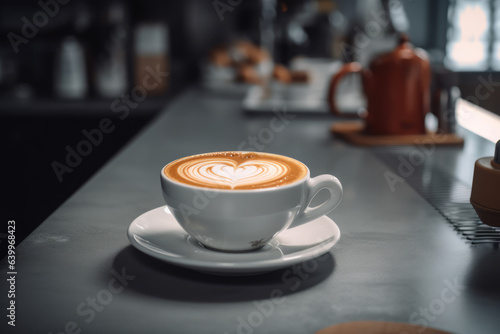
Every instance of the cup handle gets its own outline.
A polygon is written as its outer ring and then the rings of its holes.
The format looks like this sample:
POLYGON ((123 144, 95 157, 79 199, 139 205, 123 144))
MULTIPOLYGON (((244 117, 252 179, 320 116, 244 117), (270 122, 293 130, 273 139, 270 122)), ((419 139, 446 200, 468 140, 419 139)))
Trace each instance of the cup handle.
POLYGON ((338 179, 331 175, 325 174, 309 179, 307 182, 307 196, 304 207, 299 212, 290 227, 295 227, 311 221, 320 217, 328 213, 337 207, 341 200, 342 199, 343 191, 342 185, 338 179), (329 190, 330 198, 323 203, 311 209, 310 204, 313 198, 323 189, 329 190))

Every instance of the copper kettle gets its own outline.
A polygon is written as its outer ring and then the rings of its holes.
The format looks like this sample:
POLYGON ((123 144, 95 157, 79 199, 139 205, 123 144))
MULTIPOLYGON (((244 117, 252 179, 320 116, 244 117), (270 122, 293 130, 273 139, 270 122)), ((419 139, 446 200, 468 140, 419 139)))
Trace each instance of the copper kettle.
POLYGON ((364 92, 367 97, 367 114, 365 118, 366 124, 365 133, 369 135, 399 135, 422 134, 426 133, 425 122, 425 116, 430 108, 430 87, 431 71, 427 55, 423 49, 413 49, 406 35, 402 35, 398 45, 393 51, 379 56, 372 61, 368 69, 363 68, 359 63, 353 62, 345 64, 338 73, 333 76, 329 89, 328 100, 331 112, 336 115, 342 115, 336 107, 335 96, 337 86, 343 77, 350 73, 360 73, 362 77, 362 83, 364 92))

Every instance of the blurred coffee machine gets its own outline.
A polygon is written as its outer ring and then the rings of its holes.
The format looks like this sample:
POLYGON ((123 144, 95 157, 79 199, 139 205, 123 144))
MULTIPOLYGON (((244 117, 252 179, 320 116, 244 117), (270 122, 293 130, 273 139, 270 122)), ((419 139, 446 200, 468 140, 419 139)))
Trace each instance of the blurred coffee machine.
POLYGON ((365 67, 369 66, 370 61, 379 55, 392 51, 398 45, 399 37, 402 33, 408 34, 409 23, 403 6, 399 0, 366 0, 356 2, 355 14, 348 28, 345 42, 342 46, 342 52, 343 60, 347 62, 356 61, 365 67))

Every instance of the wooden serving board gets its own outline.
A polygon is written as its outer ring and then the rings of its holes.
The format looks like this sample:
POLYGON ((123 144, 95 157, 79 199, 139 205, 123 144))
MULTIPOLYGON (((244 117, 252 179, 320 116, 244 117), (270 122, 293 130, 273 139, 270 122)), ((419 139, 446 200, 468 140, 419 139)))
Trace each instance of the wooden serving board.
POLYGON ((371 321, 359 321, 353 322, 343 323, 328 327, 316 332, 316 334, 451 334, 451 333, 427 327, 412 325, 404 323, 371 321))
POLYGON ((408 145, 431 144, 438 145, 463 145, 464 141, 463 139, 455 134, 439 134, 431 132, 419 135, 387 135, 381 136, 367 135, 364 131, 364 123, 360 121, 351 121, 349 122, 337 122, 332 125, 331 128, 332 133, 352 144, 363 146, 376 146, 399 145, 408 145))

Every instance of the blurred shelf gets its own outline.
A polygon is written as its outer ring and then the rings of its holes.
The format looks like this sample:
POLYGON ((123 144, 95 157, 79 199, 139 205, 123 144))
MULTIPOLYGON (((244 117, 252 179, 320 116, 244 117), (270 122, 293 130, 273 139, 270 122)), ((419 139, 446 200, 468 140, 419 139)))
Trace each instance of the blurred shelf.
MULTIPOLYGON (((127 104, 119 97, 115 99, 104 99, 96 98, 80 100, 75 100, 48 98, 38 98, 22 100, 17 100, 4 98, 0 98, 0 108, 2 116, 63 116, 80 117, 113 115, 113 104, 119 103, 118 107, 127 104)), ((166 105, 171 98, 171 94, 159 97, 148 97, 142 101, 132 101, 129 107, 131 114, 139 114, 145 116, 152 116, 159 110, 166 105)))

